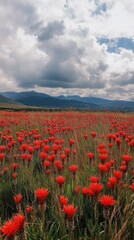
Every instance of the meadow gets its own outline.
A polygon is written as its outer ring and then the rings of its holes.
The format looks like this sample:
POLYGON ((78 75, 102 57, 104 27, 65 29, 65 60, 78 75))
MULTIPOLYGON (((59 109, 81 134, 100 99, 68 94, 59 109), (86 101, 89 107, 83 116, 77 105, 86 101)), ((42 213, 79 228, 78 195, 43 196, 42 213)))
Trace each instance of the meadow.
POLYGON ((15 112, 1 111, 0 114, 0 238, 11 240, 72 240, 133 240, 133 235, 134 223, 133 216, 134 194, 134 114, 120 113, 109 113, 75 112, 71 111, 65 112, 15 112))

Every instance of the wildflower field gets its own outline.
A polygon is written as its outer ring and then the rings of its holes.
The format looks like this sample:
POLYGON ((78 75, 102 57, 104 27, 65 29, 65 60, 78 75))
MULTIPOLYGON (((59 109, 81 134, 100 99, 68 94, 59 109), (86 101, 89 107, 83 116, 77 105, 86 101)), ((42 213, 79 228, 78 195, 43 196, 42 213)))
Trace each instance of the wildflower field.
POLYGON ((1 111, 0 114, 0 239, 19 240, 63 240, 132 240, 133 236, 134 222, 133 217, 134 193, 134 114, 116 113, 66 112, 11 112, 1 111))

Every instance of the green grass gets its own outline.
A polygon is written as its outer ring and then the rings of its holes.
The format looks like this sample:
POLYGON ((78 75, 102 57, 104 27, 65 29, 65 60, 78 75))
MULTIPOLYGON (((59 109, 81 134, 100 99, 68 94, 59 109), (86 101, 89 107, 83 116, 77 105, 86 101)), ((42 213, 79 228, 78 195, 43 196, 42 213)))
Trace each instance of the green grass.
MULTIPOLYGON (((83 197, 82 190, 78 193, 73 192, 79 185, 81 188, 90 186, 89 177, 95 175, 100 177, 98 166, 100 162, 98 150, 99 144, 103 143, 108 151, 108 140, 107 136, 113 120, 117 122, 118 126, 111 131, 114 133, 119 133, 123 123, 127 136, 133 133, 133 115, 121 114, 97 113, 61 112, 62 113, 36 112, 6 112, 2 111, 0 119, 0 145, 8 145, 10 141, 3 140, 3 135, 12 136, 16 141, 15 147, 11 147, 11 151, 6 150, 6 158, 0 168, 2 174, 4 167, 8 167, 8 173, 1 175, 0 184, 0 216, 2 225, 14 215, 18 212, 12 196, 20 193, 24 196, 21 204, 21 209, 24 215, 27 205, 33 205, 33 211, 28 219, 25 228, 26 235, 28 240, 53 240, 57 239, 94 240, 126 240, 132 240, 133 219, 132 204, 132 193, 130 186, 133 180, 132 169, 134 158, 134 152, 122 136, 122 147, 120 150, 115 143, 107 161, 114 158, 115 162, 114 167, 107 173, 100 180, 104 187, 98 198, 93 198, 89 196, 83 197), (39 152, 34 152, 29 168, 26 160, 24 165, 21 156, 20 146, 18 142, 16 132, 24 136, 24 142, 28 145, 34 146, 34 130, 41 134, 40 140, 48 139, 48 143, 51 147, 51 149, 48 155, 51 155, 53 144, 56 144, 56 140, 64 139, 64 143, 61 144, 61 148, 56 155, 55 161, 60 159, 60 151, 64 152, 66 148, 70 148, 69 143, 70 137, 76 141, 71 150, 76 149, 76 156, 74 156, 72 151, 69 158, 69 163, 65 162, 64 169, 59 173, 56 167, 51 164, 49 176, 42 168, 41 160, 39 156, 41 151, 43 151, 43 145, 39 152), (62 194, 69 198, 69 204, 73 204, 79 208, 74 218, 74 229, 71 236, 66 227, 66 216, 61 210, 59 198, 61 194, 59 187, 55 180, 58 175, 66 176, 66 181, 63 187, 62 194), (122 163, 122 157, 127 151, 132 157, 132 159, 125 175, 124 173, 122 179, 123 186, 118 183, 116 189, 110 190, 107 185, 108 178, 112 176, 115 169, 118 171, 122 163), (46 201, 46 210, 43 217, 38 210, 38 202, 35 194, 35 190, 41 187, 49 189, 49 195, 46 201), (115 206, 110 208, 109 217, 104 219, 104 208, 99 202, 100 197, 104 194, 109 194, 113 196, 116 201, 115 206), (17 185, 15 185, 12 176, 11 165, 16 162, 22 167, 17 170, 17 185), (76 180, 73 181, 72 175, 68 167, 73 164, 78 165, 79 168, 76 174, 76 180), (89 152, 95 153, 95 159, 91 163, 87 156, 89 152), (91 134, 92 130, 97 132, 97 136, 94 141, 91 134), (83 138, 85 132, 88 136, 87 141, 83 138), (18 157, 15 159, 13 154, 17 154, 18 157), (44 135, 43 129, 47 129, 44 135), (54 140, 50 142, 52 135, 54 140), (104 133, 104 138, 100 137, 104 133), (29 132, 33 133, 28 136, 29 132)), ((28 150, 25 152, 28 154, 28 150)))

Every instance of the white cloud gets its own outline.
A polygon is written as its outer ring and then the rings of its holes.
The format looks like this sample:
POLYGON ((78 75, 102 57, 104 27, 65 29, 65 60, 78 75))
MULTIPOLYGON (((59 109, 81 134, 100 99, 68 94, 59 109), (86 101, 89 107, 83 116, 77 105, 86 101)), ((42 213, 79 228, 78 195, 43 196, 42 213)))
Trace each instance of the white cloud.
POLYGON ((23 90, 24 88, 33 89, 55 95, 62 94, 70 94, 91 95, 115 99, 133 99, 134 67, 134 52, 120 47, 118 53, 108 51, 108 47, 106 43, 101 45, 97 40, 99 38, 120 38, 122 37, 134 39, 134 23, 133 19, 134 5, 134 0, 85 0, 81 1, 75 0, 56 0, 58 1, 50 0, 13 0, 0 1, 0 10, 1 20, 0 25, 1 29, 0 38, 0 83, 1 91, 5 90, 23 90), (106 9, 102 10, 102 4, 105 4, 106 9), (55 88, 52 93, 51 88, 54 86, 55 88))

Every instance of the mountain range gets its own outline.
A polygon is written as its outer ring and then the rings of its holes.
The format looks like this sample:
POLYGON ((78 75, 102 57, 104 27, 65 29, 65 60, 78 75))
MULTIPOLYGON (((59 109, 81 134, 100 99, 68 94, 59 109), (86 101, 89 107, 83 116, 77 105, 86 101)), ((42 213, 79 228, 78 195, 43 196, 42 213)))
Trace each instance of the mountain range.
POLYGON ((86 109, 97 110, 101 110, 130 111, 134 111, 134 102, 130 101, 116 100, 110 100, 101 98, 91 97, 82 97, 75 95, 70 96, 66 96, 60 95, 62 96, 53 97, 47 94, 37 92, 33 91, 29 91, 24 92, 18 92, 20 93, 12 92, 1 92, 0 95, 0 103, 7 102, 5 103, 15 104, 19 104, 27 106, 41 107, 46 108, 67 108, 86 109))

